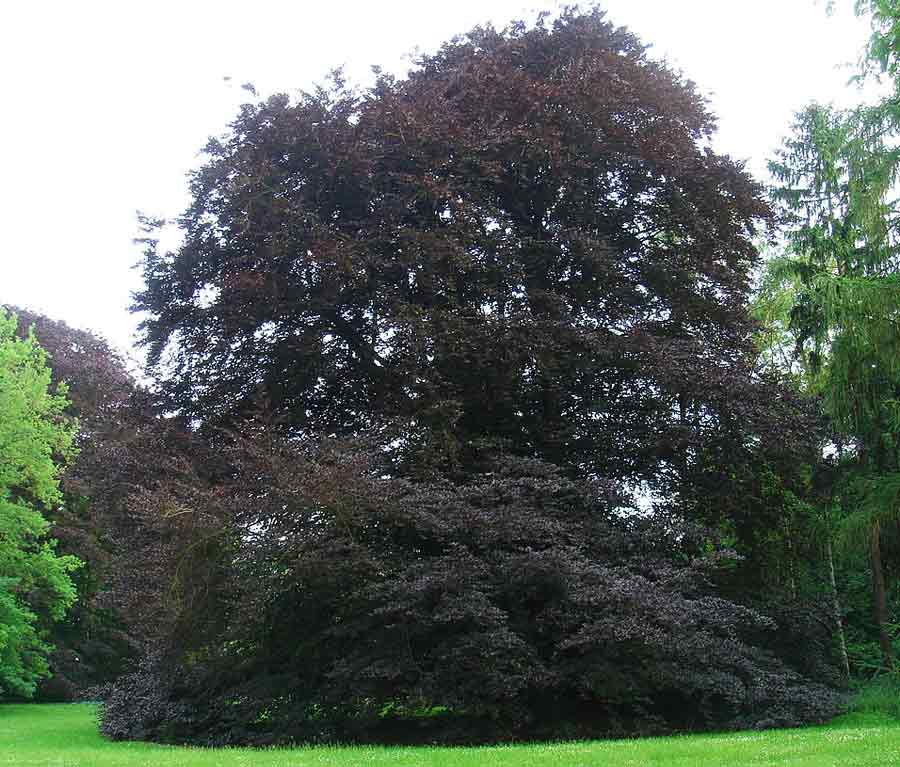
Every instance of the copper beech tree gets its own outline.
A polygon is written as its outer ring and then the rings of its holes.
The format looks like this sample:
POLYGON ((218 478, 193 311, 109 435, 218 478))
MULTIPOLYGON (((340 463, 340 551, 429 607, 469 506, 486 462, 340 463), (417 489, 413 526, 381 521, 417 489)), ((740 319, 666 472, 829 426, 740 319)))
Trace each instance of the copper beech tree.
POLYGON ((145 313, 145 343, 167 407, 188 417, 218 424, 254 411, 262 399, 293 432, 351 434, 389 417, 415 421, 405 446, 420 465, 428 455, 442 468, 465 469, 467 446, 486 439, 509 450, 598 474, 666 484, 710 456, 741 449, 734 437, 741 428, 786 445, 797 420, 768 417, 788 395, 750 377, 751 325, 746 311, 749 271, 757 261, 753 227, 769 214, 756 186, 736 163, 706 148, 715 124, 699 95, 673 72, 647 59, 642 43, 596 14, 564 16, 551 27, 478 30, 423 59, 404 81, 382 75, 372 90, 356 95, 341 84, 291 101, 282 95, 242 109, 227 138, 207 144, 207 161, 192 177, 193 204, 179 220, 185 241, 177 252, 160 252, 150 240, 135 308, 145 313))
POLYGON ((715 546, 689 523, 726 523, 749 552, 777 514, 759 487, 764 474, 789 484, 797 465, 816 452, 817 424, 794 394, 756 369, 747 302, 751 270, 759 259, 751 239, 770 213, 740 165, 708 148, 715 122, 693 85, 650 57, 636 37, 593 12, 567 11, 554 21, 475 30, 420 59, 404 79, 381 74, 368 91, 349 90, 338 75, 315 93, 245 105, 224 138, 208 143, 205 163, 192 175, 192 203, 178 221, 184 239, 175 252, 159 250, 151 224, 137 301, 160 405, 203 436, 219 464, 193 482, 157 487, 135 501, 149 520, 158 508, 159 539, 171 541, 173 615, 153 657, 118 685, 106 708, 105 731, 114 736, 214 742, 283 742, 300 739, 433 739, 464 740, 808 721, 828 716, 837 699, 778 654, 772 619, 715 594, 715 546), (629 521, 629 490, 640 486, 656 508, 655 525, 629 521))

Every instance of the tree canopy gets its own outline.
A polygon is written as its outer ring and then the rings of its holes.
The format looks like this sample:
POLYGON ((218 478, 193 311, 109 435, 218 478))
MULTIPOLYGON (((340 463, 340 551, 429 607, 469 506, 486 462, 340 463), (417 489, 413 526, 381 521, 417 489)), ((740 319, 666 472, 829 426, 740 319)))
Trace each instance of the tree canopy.
POLYGON ((714 121, 694 87, 648 56, 637 38, 594 13, 567 13, 552 24, 477 30, 422 58, 406 80, 382 76, 370 91, 355 93, 340 81, 293 101, 281 95, 243 108, 227 137, 206 146, 206 162, 192 177, 193 204, 179 220, 185 242, 175 253, 159 252, 151 238, 143 265, 145 282, 134 307, 145 313, 144 338, 166 407, 211 425, 241 419, 264 405, 291 432, 349 435, 393 419, 405 424, 397 452, 426 470, 465 469, 471 446, 489 442, 514 452, 609 477, 653 483, 661 494, 674 491, 677 475, 709 476, 750 444, 732 429, 741 408, 752 422, 745 427, 769 445, 795 445, 809 427, 790 417, 780 423, 746 402, 790 399, 784 389, 759 383, 752 369, 752 324, 746 311, 750 269, 758 262, 752 234, 769 213, 758 188, 737 164, 707 148, 714 121))
POLYGON ((45 538, 49 525, 43 514, 62 502, 58 478, 60 461, 72 456, 75 424, 63 415, 68 403, 64 385, 51 390, 51 375, 45 354, 31 334, 23 340, 16 336, 17 319, 0 309, 0 696, 31 696, 39 680, 48 674, 46 631, 50 622, 61 619, 76 597, 69 575, 79 564, 74 557, 56 555, 53 543, 45 538))
POLYGON ((117 682, 102 725, 111 736, 204 742, 285 742, 295 739, 439 739, 457 741, 813 721, 835 711, 829 630, 783 620, 721 593, 720 583, 744 565, 728 541, 752 551, 781 513, 799 464, 815 452, 821 435, 812 408, 758 363, 747 299, 758 254, 752 240, 772 217, 759 189, 738 164, 708 148, 715 122, 693 85, 650 57, 634 35, 607 22, 602 13, 569 10, 552 22, 477 29, 419 60, 406 79, 381 75, 366 92, 350 90, 338 75, 317 92, 247 104, 192 177, 192 204, 178 221, 185 239, 174 252, 160 251, 150 221, 137 300, 159 408, 184 427, 193 455, 174 461, 177 482, 150 482, 129 499, 155 563, 170 575, 153 649, 136 672, 117 682), (634 506, 637 487, 653 508, 645 521, 634 506), (813 661, 796 647, 818 647, 813 661))

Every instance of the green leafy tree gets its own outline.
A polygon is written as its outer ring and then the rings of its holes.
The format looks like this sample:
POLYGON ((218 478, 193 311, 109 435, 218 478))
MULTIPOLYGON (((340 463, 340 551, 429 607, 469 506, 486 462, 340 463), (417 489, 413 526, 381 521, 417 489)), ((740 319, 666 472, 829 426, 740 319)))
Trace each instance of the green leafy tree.
POLYGON ((806 393, 820 397, 834 430, 839 456, 849 456, 850 477, 840 481, 853 489, 840 495, 847 504, 836 531, 845 543, 866 540, 872 567, 875 615, 885 667, 892 666, 891 643, 887 628, 887 599, 881 548, 883 522, 897 520, 896 503, 886 501, 886 490, 895 486, 900 466, 900 420, 897 409, 900 390, 900 277, 898 273, 897 210, 890 193, 897 177, 898 155, 889 138, 893 128, 883 109, 860 109, 844 113, 813 104, 798 115, 793 137, 787 140, 769 168, 777 182, 772 193, 786 227, 785 253, 768 261, 757 309, 772 330, 766 341, 771 361, 791 343, 798 384, 806 393))
POLYGON ((855 0, 854 6, 857 15, 868 16, 871 24, 871 34, 866 46, 862 60, 862 72, 863 76, 874 73, 885 75, 900 84, 900 4, 895 0, 855 0))
MULTIPOLYGON (((135 537, 135 521, 129 516, 125 499, 160 463, 150 456, 146 439, 137 446, 136 435, 153 423, 141 405, 141 395, 116 351, 97 335, 10 304, 5 308, 19 318, 17 335, 25 340, 31 332, 40 346, 47 352, 53 387, 60 381, 66 382, 68 405, 65 414, 78 420, 78 455, 67 463, 60 484, 64 502, 43 515, 51 525, 48 535, 57 540, 57 552, 74 555, 83 563, 73 577, 79 596, 64 620, 53 624, 48 638, 55 648, 48 660, 52 676, 40 684, 35 696, 39 700, 72 700, 84 690, 112 681, 122 670, 138 643, 147 636, 142 627, 134 626, 124 606, 120 586, 122 579, 136 577, 129 545, 135 537)), ((153 582, 145 568, 139 573, 144 584, 153 582)))
POLYGON ((76 592, 68 574, 79 566, 76 557, 56 555, 53 542, 46 540, 48 524, 42 513, 61 503, 58 477, 60 462, 73 454, 76 423, 63 415, 68 403, 63 384, 51 391, 51 376, 45 353, 31 335, 25 340, 15 337, 17 319, 4 311, 0 313, 0 696, 32 696, 38 681, 49 673, 46 657, 51 648, 44 639, 46 624, 61 619, 74 601, 76 592))

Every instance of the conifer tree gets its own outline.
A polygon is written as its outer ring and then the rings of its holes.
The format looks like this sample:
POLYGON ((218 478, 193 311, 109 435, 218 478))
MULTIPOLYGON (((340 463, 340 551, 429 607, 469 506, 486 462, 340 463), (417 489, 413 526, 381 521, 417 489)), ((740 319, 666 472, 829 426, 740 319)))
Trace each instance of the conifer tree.
MULTIPOLYGON (((852 478, 845 500, 853 505, 840 524, 843 540, 866 540, 872 567, 875 609, 884 666, 892 666, 892 649, 887 627, 886 589, 881 551, 881 530, 885 519, 896 520, 899 508, 890 491, 900 480, 900 425, 897 396, 900 391, 900 280, 896 234, 897 210, 889 195, 897 177, 898 156, 888 140, 892 127, 881 107, 844 113, 813 104, 799 114, 792 137, 787 140, 769 168, 777 182, 771 193, 781 211, 787 234, 783 255, 768 261, 759 303, 763 319, 782 329, 781 340, 791 339, 801 385, 809 394, 820 396, 840 442, 851 456, 852 478)), ((769 351, 779 346, 777 334, 770 338, 769 351)))

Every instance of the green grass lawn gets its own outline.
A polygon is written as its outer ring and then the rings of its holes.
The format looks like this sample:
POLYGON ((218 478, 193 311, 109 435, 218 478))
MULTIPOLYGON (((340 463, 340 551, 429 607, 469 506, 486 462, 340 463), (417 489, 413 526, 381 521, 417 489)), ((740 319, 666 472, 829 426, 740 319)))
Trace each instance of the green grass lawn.
POLYGON ((620 741, 572 743, 480 748, 385 748, 375 747, 329 748, 325 747, 258 751, 243 749, 208 750, 107 742, 97 734, 94 707, 90 705, 0 705, 0 767, 274 767, 344 767, 369 765, 459 767, 532 767, 586 767, 593 764, 614 767, 687 767, 761 765, 865 767, 900 764, 900 723, 881 714, 855 714, 841 718, 828 726, 791 730, 620 741))

